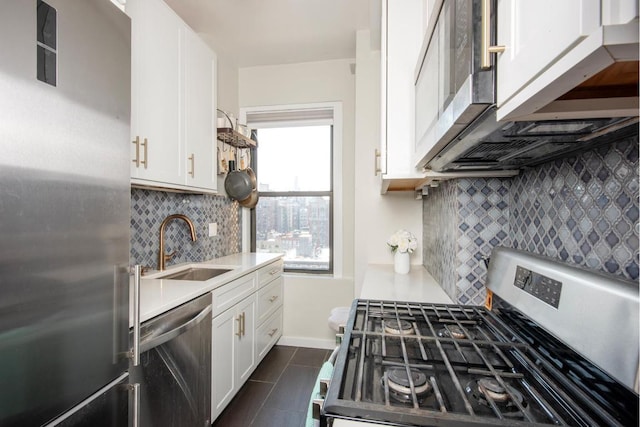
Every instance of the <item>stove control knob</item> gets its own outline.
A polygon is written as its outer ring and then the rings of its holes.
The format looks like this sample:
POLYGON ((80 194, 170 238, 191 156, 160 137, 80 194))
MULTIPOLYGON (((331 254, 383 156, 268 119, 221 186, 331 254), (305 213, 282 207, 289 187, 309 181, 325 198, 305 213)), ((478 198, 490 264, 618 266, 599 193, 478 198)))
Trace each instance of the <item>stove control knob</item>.
POLYGON ((318 420, 320 420, 322 409, 324 404, 324 400, 322 399, 313 399, 312 404, 312 415, 313 419, 318 420))
POLYGON ((319 395, 324 398, 326 396, 330 383, 330 379, 322 378, 319 381, 319 395))
POLYGON ((521 289, 526 290, 527 285, 531 284, 531 279, 532 273, 531 271, 522 267, 518 266, 516 270, 515 278, 514 283, 515 286, 521 289))

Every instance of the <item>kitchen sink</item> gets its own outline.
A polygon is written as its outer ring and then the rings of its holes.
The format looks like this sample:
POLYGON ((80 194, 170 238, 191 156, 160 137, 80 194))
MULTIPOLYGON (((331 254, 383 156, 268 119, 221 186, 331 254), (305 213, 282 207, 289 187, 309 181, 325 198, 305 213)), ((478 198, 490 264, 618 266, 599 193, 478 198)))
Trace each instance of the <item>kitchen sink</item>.
POLYGON ((177 272, 168 274, 164 276, 158 277, 158 279, 177 280, 204 281, 208 280, 212 278, 225 273, 231 271, 231 269, 216 268, 201 268, 193 267, 177 272))

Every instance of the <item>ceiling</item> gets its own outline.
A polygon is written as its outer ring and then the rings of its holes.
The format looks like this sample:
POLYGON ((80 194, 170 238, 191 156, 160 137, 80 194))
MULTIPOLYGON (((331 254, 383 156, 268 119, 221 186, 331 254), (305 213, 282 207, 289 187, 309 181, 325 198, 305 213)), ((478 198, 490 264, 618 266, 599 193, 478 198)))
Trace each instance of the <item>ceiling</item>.
POLYGON ((282 64, 349 58, 355 58, 356 40, 356 31, 367 29, 371 31, 372 42, 379 46, 380 28, 380 0, 165 0, 217 53, 231 63, 239 67, 282 64))

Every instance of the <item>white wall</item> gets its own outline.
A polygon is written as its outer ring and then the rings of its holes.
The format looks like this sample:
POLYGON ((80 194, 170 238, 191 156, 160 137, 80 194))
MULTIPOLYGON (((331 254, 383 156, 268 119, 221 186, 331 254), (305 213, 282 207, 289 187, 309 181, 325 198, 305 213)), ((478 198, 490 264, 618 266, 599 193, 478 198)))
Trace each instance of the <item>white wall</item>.
MULTIPOLYGON (((285 294, 283 336, 279 344, 332 348, 335 342, 335 334, 328 326, 327 320, 331 308, 350 304, 354 296, 354 207, 355 121, 355 77, 351 72, 352 60, 334 60, 330 61, 244 68, 239 69, 239 107, 247 107, 328 102, 342 102, 343 126, 341 164, 335 164, 341 176, 343 233, 341 237, 342 243, 342 277, 319 277, 308 275, 285 274, 284 286, 285 294)), ((301 154, 300 161, 312 161, 301 154)))
POLYGON ((217 62, 217 98, 218 108, 232 113, 238 118, 239 108, 238 77, 238 68, 234 65, 232 61, 223 56, 218 55, 217 62))
MULTIPOLYGON (((380 51, 370 47, 369 31, 359 31, 357 35, 356 97, 355 134, 356 159, 355 166, 355 216, 356 220, 355 237, 355 295, 359 295, 367 264, 392 264, 393 256, 385 241, 398 229, 404 228, 416 235, 418 242, 422 242, 422 200, 415 200, 413 192, 380 194, 380 178, 375 176, 374 155, 375 149, 380 147, 380 51)), ((422 252, 420 246, 411 257, 412 264, 422 264, 422 252)))
MULTIPOLYGON (((335 333, 327 327, 327 318, 332 307, 350 304, 353 298, 359 295, 367 264, 392 264, 393 257, 385 241, 399 228, 409 229, 422 243, 422 202, 414 198, 413 192, 380 195, 380 178, 374 175, 374 150, 380 146, 380 46, 371 47, 369 31, 364 30, 357 33, 357 59, 245 68, 239 69, 239 107, 250 107, 339 101, 343 103, 342 180, 343 202, 343 276, 330 278, 296 275, 285 275, 284 336, 279 343, 317 347, 332 347, 335 333), (356 61, 356 75, 351 74, 350 65, 356 61)), ((411 257, 412 264, 422 264, 422 251, 420 247, 411 257)))
MULTIPOLYGON (((234 62, 222 55, 217 54, 216 80, 217 108, 232 114, 237 118, 239 113, 238 74, 238 69, 234 62)), ((217 189, 219 194, 226 195, 224 187, 224 180, 227 175, 221 174, 218 177, 217 189)), ((220 146, 220 142, 216 142, 220 146)))

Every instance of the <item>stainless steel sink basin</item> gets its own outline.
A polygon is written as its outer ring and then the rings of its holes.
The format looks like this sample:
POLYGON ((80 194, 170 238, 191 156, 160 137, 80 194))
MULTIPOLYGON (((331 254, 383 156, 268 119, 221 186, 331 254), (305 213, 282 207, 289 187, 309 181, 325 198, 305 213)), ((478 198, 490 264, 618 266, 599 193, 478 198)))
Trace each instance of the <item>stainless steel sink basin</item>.
POLYGON ((174 273, 169 274, 165 276, 158 277, 159 279, 178 280, 205 281, 217 276, 225 273, 231 271, 231 269, 213 268, 195 268, 191 268, 174 273))

